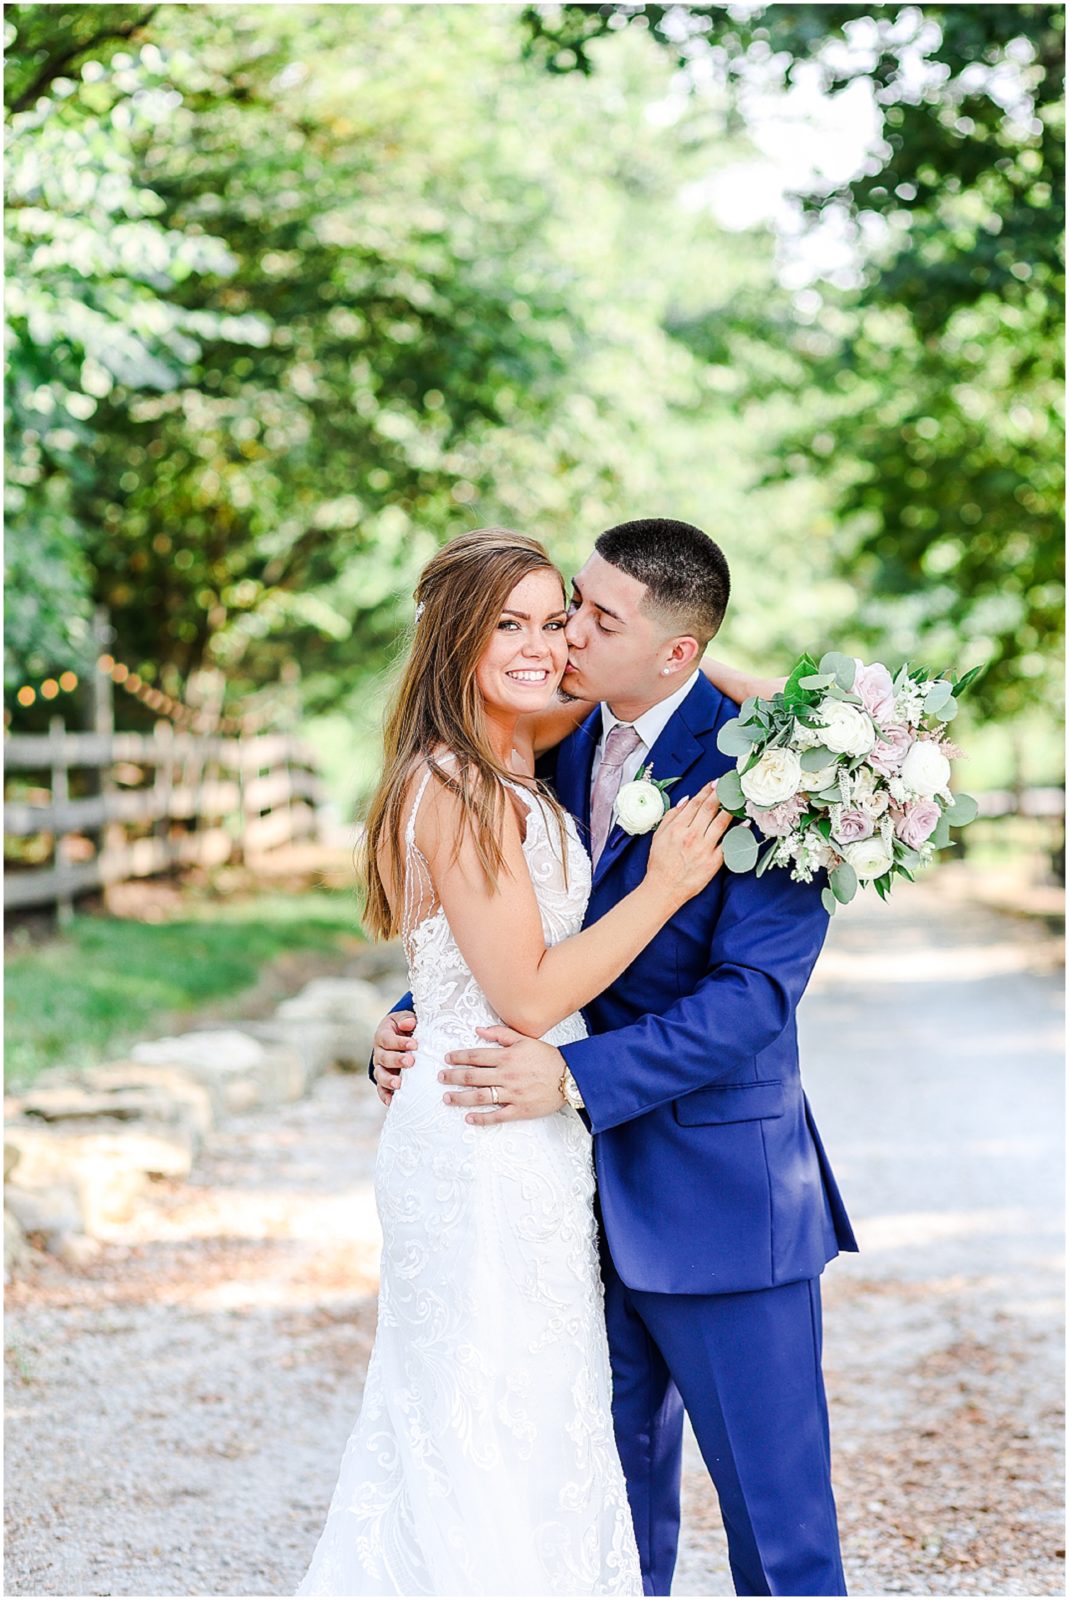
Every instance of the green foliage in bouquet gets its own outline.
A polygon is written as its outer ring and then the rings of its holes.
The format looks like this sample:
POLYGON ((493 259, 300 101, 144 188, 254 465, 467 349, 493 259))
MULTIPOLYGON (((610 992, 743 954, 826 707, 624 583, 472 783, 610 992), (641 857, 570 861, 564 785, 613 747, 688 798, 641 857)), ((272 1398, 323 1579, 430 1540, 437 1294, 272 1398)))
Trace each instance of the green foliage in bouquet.
POLYGON ((722 775, 716 787, 721 804, 734 815, 767 827, 761 843, 746 825, 728 830, 723 845, 726 866, 735 872, 789 865, 793 878, 809 882, 820 869, 829 875, 821 896, 829 914, 853 898, 862 882, 870 882, 884 899, 898 876, 910 879, 950 842, 950 829, 969 824, 978 812, 971 796, 949 794, 950 757, 961 753, 946 740, 946 726, 957 714, 959 697, 981 678, 982 665, 958 677, 904 664, 893 678, 879 665, 861 670, 881 675, 882 712, 871 715, 857 689, 858 665, 854 658, 830 650, 819 659, 803 653, 782 689, 769 699, 749 698, 718 735, 718 749, 736 759, 736 767, 722 775), (762 799, 747 791, 746 778, 760 766, 762 799))

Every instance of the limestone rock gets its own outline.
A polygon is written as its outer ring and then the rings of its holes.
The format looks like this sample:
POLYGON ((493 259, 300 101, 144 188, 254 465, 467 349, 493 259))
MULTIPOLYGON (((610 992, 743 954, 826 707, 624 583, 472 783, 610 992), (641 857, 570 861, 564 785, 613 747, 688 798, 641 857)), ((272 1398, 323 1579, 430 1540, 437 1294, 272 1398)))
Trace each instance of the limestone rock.
MULTIPOLYGON (((125 1097, 130 1092, 152 1097, 157 1104, 166 1099, 181 1111, 173 1119, 189 1126, 200 1138, 208 1132, 213 1123, 212 1100, 209 1090, 191 1073, 180 1068, 151 1064, 132 1060, 113 1062, 88 1069, 81 1076, 88 1086, 104 1095, 125 1097)), ((158 1111, 146 1109, 141 1114, 161 1121, 158 1111)))
POLYGON ((26 1121, 9 1124, 5 1134, 19 1150, 19 1188, 36 1192, 63 1187, 75 1197, 80 1217, 80 1231, 104 1237, 111 1226, 130 1217, 149 1176, 186 1178, 191 1170, 193 1150, 191 1139, 185 1130, 101 1121, 79 1127, 26 1121))
POLYGON ((13 1184, 7 1186, 5 1193, 5 1209, 14 1218, 25 1235, 40 1235, 46 1247, 50 1248, 62 1235, 79 1231, 82 1225, 82 1212, 74 1185, 57 1183, 36 1189, 26 1189, 13 1184))
POLYGON ((276 1017, 264 1020, 242 1021, 241 1028, 253 1037, 269 1045, 281 1046, 295 1052, 302 1062, 306 1088, 323 1073, 336 1065, 339 1052, 345 1055, 347 1048, 347 1037, 344 1030, 332 1022, 307 1019, 288 1019, 276 1017))
POLYGON ((333 1046, 335 1065, 358 1070, 365 1068, 373 1043, 375 1029, 389 1006, 379 988, 362 978, 316 978, 294 997, 285 1001, 277 1008, 276 1017, 288 1023, 296 1021, 331 1022, 337 1029, 333 1046))
POLYGON ((140 1064, 176 1066, 192 1076, 210 1092, 214 1115, 239 1112, 299 1099, 304 1092, 307 1076, 301 1056, 289 1046, 267 1045, 246 1033, 234 1029, 200 1031, 144 1042, 133 1047, 131 1058, 140 1064))
POLYGON ((99 1257, 102 1247, 99 1241, 82 1233, 67 1233, 58 1238, 50 1251, 67 1266, 78 1268, 88 1265, 99 1257))
POLYGON ((5 1206, 4 1215, 4 1282, 8 1282, 26 1263, 30 1256, 30 1247, 16 1218, 5 1206))
POLYGON ((181 1132, 195 1144, 199 1144, 201 1129, 187 1102, 158 1085, 117 1083, 101 1090, 90 1084, 71 1083, 62 1087, 35 1087, 22 1100, 21 1115, 52 1124, 91 1124, 108 1132, 116 1122, 171 1128, 181 1132))

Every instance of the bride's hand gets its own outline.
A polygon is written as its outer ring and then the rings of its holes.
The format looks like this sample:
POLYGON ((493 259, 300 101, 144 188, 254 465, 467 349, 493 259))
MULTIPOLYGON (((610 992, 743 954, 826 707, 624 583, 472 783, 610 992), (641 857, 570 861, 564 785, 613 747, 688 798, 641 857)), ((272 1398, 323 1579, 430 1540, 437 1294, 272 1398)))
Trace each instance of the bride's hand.
POLYGON ((778 692, 782 691, 788 681, 786 677, 775 678, 759 676, 731 667, 725 663, 707 657, 701 664, 701 670, 713 685, 730 698, 741 704, 748 698, 770 699, 778 692))
POLYGON ((666 893, 680 907, 707 885, 724 864, 720 841, 734 819, 730 813, 722 809, 716 794, 715 782, 710 782, 693 797, 682 800, 666 814, 655 831, 647 866, 646 882, 666 893))

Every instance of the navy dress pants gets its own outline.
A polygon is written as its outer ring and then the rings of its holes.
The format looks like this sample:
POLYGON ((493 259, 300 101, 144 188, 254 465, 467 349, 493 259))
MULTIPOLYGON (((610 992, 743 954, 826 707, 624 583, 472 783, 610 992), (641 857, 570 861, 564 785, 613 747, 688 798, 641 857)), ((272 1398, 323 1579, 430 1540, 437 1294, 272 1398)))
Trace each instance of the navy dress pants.
POLYGON ((646 1594, 669 1596, 676 1558, 680 1518, 680 1479, 684 1407, 717 1492, 727 1536, 733 1581, 738 1595, 846 1595, 831 1482, 828 1418, 821 1368, 822 1337, 819 1277, 755 1292, 715 1295, 660 1295, 626 1288, 603 1247, 606 1308, 613 1373, 615 1431, 628 1487, 646 1594))

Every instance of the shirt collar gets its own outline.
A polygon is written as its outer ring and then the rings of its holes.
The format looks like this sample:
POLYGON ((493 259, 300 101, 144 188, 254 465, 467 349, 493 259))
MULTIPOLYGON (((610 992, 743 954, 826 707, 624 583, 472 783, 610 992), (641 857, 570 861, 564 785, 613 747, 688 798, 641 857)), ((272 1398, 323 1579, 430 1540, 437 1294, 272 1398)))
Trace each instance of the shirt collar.
MULTIPOLYGON (((700 673, 697 669, 672 695, 650 707, 634 721, 633 726, 641 739, 647 752, 651 749, 676 711, 695 686, 700 673)), ((602 730, 601 743, 603 747, 609 732, 622 720, 613 715, 606 702, 601 703, 602 730)))

